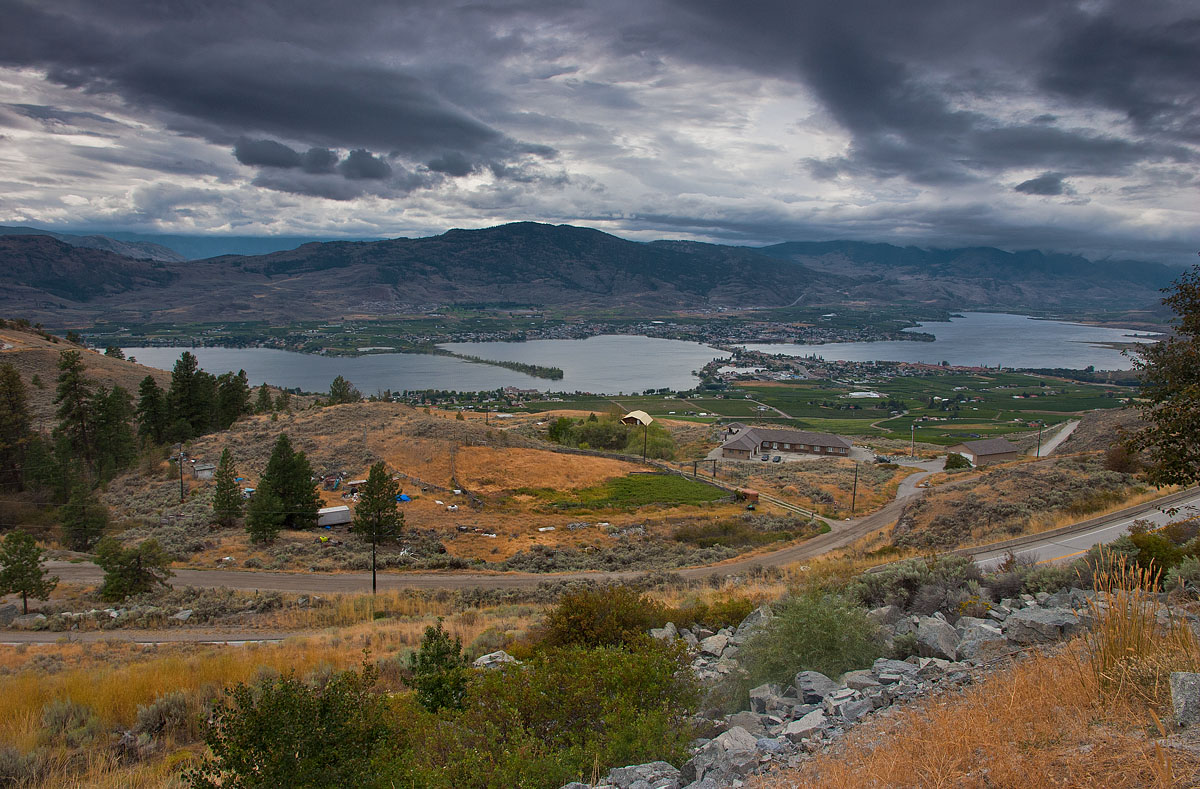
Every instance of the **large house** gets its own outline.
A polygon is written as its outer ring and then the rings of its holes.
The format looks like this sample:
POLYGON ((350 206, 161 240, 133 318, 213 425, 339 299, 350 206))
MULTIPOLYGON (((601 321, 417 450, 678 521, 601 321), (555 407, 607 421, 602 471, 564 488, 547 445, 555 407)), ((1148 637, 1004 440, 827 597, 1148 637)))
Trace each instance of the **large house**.
POLYGON ((994 438, 981 440, 965 442, 949 447, 948 451, 963 455, 975 466, 1017 460, 1020 451, 1017 446, 1002 438, 994 438))
POLYGON ((787 429, 748 427, 741 425, 730 425, 738 429, 729 431, 727 440, 721 447, 721 455, 726 458, 747 460, 761 454, 784 452, 848 457, 852 445, 846 439, 830 434, 787 429))

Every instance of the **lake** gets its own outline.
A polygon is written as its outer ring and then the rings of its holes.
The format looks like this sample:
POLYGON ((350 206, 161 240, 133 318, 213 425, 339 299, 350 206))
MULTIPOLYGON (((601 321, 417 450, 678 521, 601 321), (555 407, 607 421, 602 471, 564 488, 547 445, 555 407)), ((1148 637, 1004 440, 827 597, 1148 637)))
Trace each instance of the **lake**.
POLYGON ((827 360, 916 362, 970 366, 1085 369, 1090 365, 1099 370, 1127 370, 1133 368, 1130 360, 1104 343, 1128 343, 1159 336, 1153 333, 1036 319, 1019 315, 967 312, 946 322, 928 322, 909 330, 933 334, 936 339, 932 342, 894 341, 839 343, 815 345, 783 344, 749 344, 747 348, 765 353, 798 356, 817 356, 827 360))
MULTIPOLYGON (((552 381, 493 366, 433 355, 381 353, 355 357, 328 357, 264 348, 191 348, 202 368, 214 374, 245 369, 253 386, 263 382, 315 392, 327 391, 332 379, 341 374, 366 395, 384 390, 425 389, 476 391, 511 386, 552 391, 604 394, 630 393, 659 388, 689 389, 698 381, 692 373, 724 353, 703 344, 620 334, 577 340, 537 340, 515 343, 449 343, 441 346, 455 352, 487 358, 562 368, 564 379, 552 381)), ((764 352, 850 361, 905 361, 1005 367, 1127 369, 1132 365, 1119 352, 1098 343, 1134 341, 1146 333, 991 313, 967 313, 948 322, 931 322, 914 329, 936 335, 935 342, 895 341, 814 345, 764 344, 747 346, 764 352)), ((129 347, 123 350, 142 364, 170 370, 184 348, 129 347)))
POLYGON ((565 376, 559 380, 541 379, 499 367, 435 355, 383 353, 352 357, 328 357, 273 349, 124 347, 125 356, 135 356, 140 364, 170 370, 184 349, 194 354, 202 368, 214 374, 245 369, 252 385, 267 382, 280 386, 318 392, 327 391, 333 378, 341 374, 366 395, 384 390, 429 389, 476 391, 510 386, 548 391, 608 394, 639 392, 653 388, 689 389, 698 382, 693 372, 724 353, 703 344, 635 336, 595 336, 581 340, 537 340, 515 343, 449 343, 441 346, 451 351, 497 360, 521 362, 561 368, 565 376))

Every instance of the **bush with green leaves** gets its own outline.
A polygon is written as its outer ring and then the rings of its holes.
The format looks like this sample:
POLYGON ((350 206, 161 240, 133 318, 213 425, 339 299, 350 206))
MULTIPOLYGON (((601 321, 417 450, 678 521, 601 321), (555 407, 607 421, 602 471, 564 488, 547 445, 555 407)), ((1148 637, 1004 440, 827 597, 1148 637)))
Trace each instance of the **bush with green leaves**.
POLYGON ((773 614, 767 625, 744 644, 738 657, 747 671, 750 687, 766 682, 790 683, 798 671, 815 670, 833 678, 846 671, 868 667, 886 652, 878 627, 867 615, 867 611, 845 596, 816 591, 784 598, 772 607, 773 614))
POLYGON ((459 787, 541 787, 553 789, 574 780, 589 780, 594 771, 661 759, 678 764, 688 757, 688 744, 693 735, 687 720, 698 704, 698 688, 690 672, 683 671, 683 651, 678 647, 648 642, 635 650, 615 646, 592 648, 577 646, 540 652, 525 663, 473 673, 464 694, 462 710, 436 716, 417 707, 407 714, 405 730, 412 752, 392 777, 395 785, 455 789, 459 787))
POLYGON ((392 785, 378 772, 395 740, 394 726, 383 698, 370 690, 375 681, 374 669, 368 666, 361 672, 347 671, 336 675, 320 687, 311 686, 291 675, 264 678, 255 685, 240 684, 226 691, 224 702, 217 706, 205 727, 204 738, 211 754, 202 764, 184 775, 189 786, 200 789, 271 789, 275 787, 384 787, 392 785))
POLYGON ((1163 586, 1168 591, 1174 591, 1178 590, 1195 592, 1200 591, 1200 559, 1193 555, 1184 558, 1165 575, 1163 586))
POLYGON ((970 580, 982 581, 982 574, 969 556, 947 555, 928 559, 913 559, 895 563, 873 573, 863 573, 853 580, 848 588, 848 594, 869 608, 895 604, 905 610, 910 609, 919 591, 924 587, 932 585, 948 588, 962 587, 970 580))
POLYGON ((972 465, 968 459, 962 455, 954 452, 952 452, 947 455, 944 467, 946 471, 971 469, 972 465))
POLYGON ((135 734, 156 737, 168 736, 191 742, 199 724, 199 715, 188 695, 179 691, 174 691, 154 699, 150 704, 138 706, 135 723, 132 730, 135 734))
POLYGON ((100 591, 101 598, 106 601, 120 601, 131 595, 141 594, 152 590, 156 587, 168 585, 166 579, 174 575, 168 568, 173 558, 153 539, 146 540, 133 547, 125 548, 115 538, 105 537, 97 546, 95 561, 106 573, 100 591))
POLYGON ((592 589, 583 589, 566 594, 547 615, 540 628, 540 642, 548 647, 585 646, 617 646, 644 639, 648 629, 661 626, 665 621, 665 610, 659 603, 626 586, 610 585, 592 589))
POLYGON ((457 637, 452 638, 445 630, 440 618, 435 626, 428 626, 423 635, 419 648, 410 656, 409 667, 412 677, 409 683, 415 691, 419 702, 427 711, 434 712, 444 708, 459 709, 468 674, 467 661, 462 652, 461 640, 457 637))
POLYGON ((74 748, 80 747, 94 742, 106 732, 94 710, 83 704, 67 700, 56 700, 44 705, 42 712, 42 721, 41 740, 47 744, 59 744, 74 748))

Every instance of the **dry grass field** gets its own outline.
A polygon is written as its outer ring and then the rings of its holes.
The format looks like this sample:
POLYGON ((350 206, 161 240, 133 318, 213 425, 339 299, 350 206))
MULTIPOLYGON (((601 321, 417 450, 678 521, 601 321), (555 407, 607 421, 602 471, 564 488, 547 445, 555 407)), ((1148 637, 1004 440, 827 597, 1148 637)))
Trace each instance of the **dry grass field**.
POLYGON ((855 461, 836 458, 822 458, 781 464, 755 462, 722 464, 719 472, 725 480, 771 494, 831 517, 848 517, 853 502, 859 515, 883 506, 894 498, 899 483, 906 477, 919 470, 905 467, 888 468, 883 465, 870 463, 858 463, 858 483, 855 491, 855 461))

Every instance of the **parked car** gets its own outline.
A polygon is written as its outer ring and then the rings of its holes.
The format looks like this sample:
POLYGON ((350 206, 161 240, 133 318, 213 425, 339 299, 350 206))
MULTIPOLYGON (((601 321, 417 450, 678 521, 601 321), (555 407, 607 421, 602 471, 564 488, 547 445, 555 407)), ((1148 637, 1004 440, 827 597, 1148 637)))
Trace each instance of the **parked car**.
POLYGON ((778 463, 782 461, 782 457, 777 455, 772 458, 772 462, 774 462, 778 463))
POLYGON ((770 456, 768 455, 762 455, 760 459, 762 462, 766 462, 770 460, 770 456))

